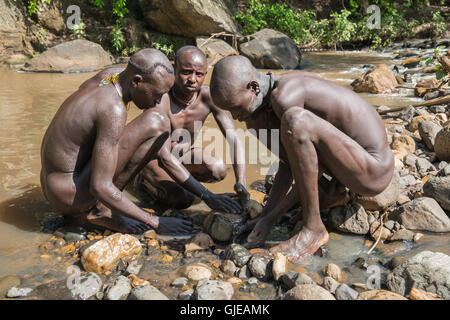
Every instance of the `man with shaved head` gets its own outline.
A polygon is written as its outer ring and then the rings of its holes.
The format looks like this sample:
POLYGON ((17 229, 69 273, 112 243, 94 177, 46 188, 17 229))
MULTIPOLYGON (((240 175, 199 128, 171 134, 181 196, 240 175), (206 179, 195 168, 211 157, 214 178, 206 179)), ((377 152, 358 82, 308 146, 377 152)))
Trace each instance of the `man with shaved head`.
POLYGON ((301 201, 302 229, 289 240, 271 248, 272 253, 281 252, 288 256, 291 261, 296 262, 308 255, 313 253, 328 241, 328 233, 321 219, 319 210, 344 203, 349 199, 341 186, 346 186, 354 193, 371 196, 381 193, 389 184, 393 175, 394 159, 388 144, 385 129, 382 121, 375 109, 353 91, 307 72, 297 71, 278 76, 258 72, 247 58, 241 56, 225 57, 216 64, 211 81, 211 93, 214 103, 221 108, 230 111, 234 119, 246 122, 248 128, 261 129, 280 129, 280 166, 273 183, 267 204, 259 219, 248 222, 240 231, 253 230, 247 239, 247 246, 257 246, 263 244, 272 226, 280 215, 286 212, 297 201, 301 201), (319 180, 324 172, 332 176, 329 190, 321 190, 319 203, 319 180))
POLYGON ((191 222, 182 219, 158 217, 138 207, 123 195, 122 191, 130 180, 151 160, 157 157, 164 158, 166 163, 171 164, 173 176, 182 177, 186 174, 183 167, 162 147, 168 140, 170 125, 169 119, 163 114, 151 110, 172 87, 174 81, 173 68, 170 62, 162 52, 154 49, 143 49, 132 55, 126 68, 107 68, 86 81, 70 96, 65 100, 55 115, 44 136, 41 149, 41 182, 43 193, 50 203, 65 215, 71 216, 78 222, 92 224, 120 232, 141 232, 151 227, 161 234, 183 234, 191 231, 191 222), (126 105, 132 100, 140 110, 146 110, 126 126, 127 114, 126 105))
MULTIPOLYGON (((223 180, 228 172, 223 160, 199 148, 193 147, 195 133, 195 122, 203 125, 208 115, 212 114, 224 136, 233 148, 233 165, 236 182, 234 189, 245 207, 250 196, 245 188, 246 184, 246 172, 244 151, 236 133, 233 121, 227 113, 215 106, 211 98, 208 86, 203 85, 207 72, 208 65, 205 55, 200 49, 194 46, 184 46, 177 51, 175 62, 175 82, 169 93, 170 103, 166 105, 162 102, 158 107, 162 113, 169 114, 172 132, 178 129, 183 129, 188 131, 190 135, 189 141, 185 141, 181 138, 172 142, 172 147, 180 151, 180 160, 188 171, 198 180, 204 182, 215 182, 223 180)), ((150 172, 150 182, 153 196, 158 200, 166 205, 180 209, 189 207, 194 202, 194 194, 175 181, 157 159, 149 162, 147 168, 150 172)), ((208 202, 209 192, 202 195, 202 199, 208 202)))

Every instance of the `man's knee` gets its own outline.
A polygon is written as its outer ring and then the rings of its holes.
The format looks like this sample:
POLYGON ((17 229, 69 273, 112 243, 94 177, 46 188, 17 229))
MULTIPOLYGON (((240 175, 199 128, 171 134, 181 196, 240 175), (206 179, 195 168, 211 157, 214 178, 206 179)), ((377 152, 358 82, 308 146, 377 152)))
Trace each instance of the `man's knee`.
POLYGON ((208 167, 214 180, 217 181, 221 181, 226 177, 227 173, 227 167, 223 161, 220 161, 218 160, 211 165, 208 166, 208 167))
POLYGON ((310 136, 313 134, 315 126, 315 120, 312 113, 302 108, 296 107, 292 107, 283 114, 281 121, 281 134, 284 139, 294 139, 300 142, 304 139, 310 139, 310 136))

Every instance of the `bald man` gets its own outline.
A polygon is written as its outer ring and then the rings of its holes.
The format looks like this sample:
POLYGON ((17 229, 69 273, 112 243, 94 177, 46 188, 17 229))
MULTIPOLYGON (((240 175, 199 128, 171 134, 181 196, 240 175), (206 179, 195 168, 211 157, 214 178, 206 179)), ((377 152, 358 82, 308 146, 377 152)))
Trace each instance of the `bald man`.
MULTIPOLYGON (((246 190, 246 172, 244 151, 241 143, 235 131, 234 123, 228 113, 215 106, 210 95, 209 86, 203 85, 207 72, 208 65, 205 54, 198 48, 194 46, 184 46, 177 51, 175 61, 175 82, 169 93, 170 104, 161 104, 157 107, 164 113, 169 115, 172 132, 178 129, 186 129, 190 135, 190 141, 177 140, 172 142, 172 147, 180 151, 180 160, 184 166, 199 182, 217 182, 223 180, 227 173, 227 167, 222 159, 199 148, 193 147, 195 122, 203 125, 207 117, 212 114, 221 131, 233 148, 233 166, 236 183, 234 189, 237 193, 244 208, 249 198, 249 194, 246 190)), ((175 182, 156 158, 148 163, 147 168, 150 173, 150 182, 153 188, 153 194, 155 198, 166 205, 180 209, 188 208, 194 202, 194 194, 175 182)))
POLYGON ((174 81, 173 68, 166 56, 160 51, 153 49, 143 49, 132 55, 126 68, 107 68, 86 81, 70 96, 65 100, 55 115, 44 136, 41 149, 41 184, 44 195, 53 206, 80 223, 89 223, 116 231, 138 233, 151 227, 161 234, 183 234, 191 231, 191 223, 182 219, 158 217, 150 214, 137 206, 123 195, 122 191, 127 184, 148 162, 156 157, 165 157, 167 163, 174 162, 173 169, 174 175, 184 176, 183 168, 170 158, 170 153, 161 154, 162 147, 168 140, 170 125, 169 119, 165 115, 151 110, 171 88, 174 81), (146 111, 126 126, 127 113, 126 106, 132 100, 138 108, 146 111))
MULTIPOLYGON (((261 129, 280 129, 280 166, 275 178, 266 207, 258 220, 251 221, 241 229, 241 232, 253 229, 247 240, 249 246, 257 246, 263 244, 272 226, 280 215, 286 212, 297 200, 301 201, 302 229, 289 240, 271 248, 272 253, 283 252, 294 263, 314 252, 328 241, 328 234, 320 216, 318 181, 324 171, 330 174, 337 181, 357 194, 371 196, 381 193, 391 181, 394 167, 394 158, 388 144, 385 129, 382 121, 375 109, 353 91, 307 72, 297 71, 278 76, 258 72, 246 57, 238 56, 224 58, 216 64, 211 81, 211 95, 216 105, 223 109, 230 111, 234 119, 246 122, 248 128, 261 129)), ((340 197, 344 198, 345 194, 336 189, 328 191, 328 199, 322 199, 330 204, 339 202, 340 197)))

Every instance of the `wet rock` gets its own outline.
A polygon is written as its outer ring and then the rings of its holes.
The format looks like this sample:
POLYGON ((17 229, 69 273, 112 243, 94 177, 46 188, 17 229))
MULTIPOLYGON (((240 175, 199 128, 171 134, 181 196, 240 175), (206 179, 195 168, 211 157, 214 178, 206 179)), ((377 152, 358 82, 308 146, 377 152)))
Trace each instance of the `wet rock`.
POLYGON ((219 241, 225 242, 231 240, 233 232, 233 224, 228 215, 216 212, 217 213, 211 213, 205 220, 203 225, 205 229, 208 233, 214 240, 219 241))
POLYGON ((392 234, 392 232, 388 229, 383 226, 382 228, 380 222, 376 221, 371 224, 369 232, 373 240, 378 240, 379 236, 380 238, 380 240, 385 240, 389 238, 392 234), (381 232, 381 237, 380 235, 381 232))
POLYGON ((25 297, 29 295, 33 290, 32 288, 23 288, 11 287, 13 288, 9 289, 6 295, 6 297, 11 298, 16 298, 25 297))
POLYGON ((307 275, 303 273, 295 272, 297 271, 290 270, 280 276, 280 280, 281 282, 284 286, 286 290, 292 289, 293 287, 304 284, 316 284, 314 280, 307 275))
POLYGON ((353 265, 354 265, 359 268, 362 269, 367 269, 369 265, 368 264, 366 260, 367 259, 365 259, 361 257, 357 258, 353 263, 353 265))
POLYGON ((259 282, 257 278, 255 277, 250 277, 247 282, 247 284, 251 286, 255 286, 259 284, 259 282))
POLYGON ((393 91, 398 84, 395 76, 392 70, 385 64, 381 64, 368 71, 359 78, 353 81, 351 84, 355 92, 367 92, 377 94, 389 93, 393 91))
POLYGON ((126 272, 130 274, 138 275, 140 271, 143 266, 144 265, 140 264, 138 260, 132 260, 128 265, 126 269, 126 272))
POLYGON ((170 284, 173 286, 177 288, 181 288, 189 283, 189 280, 185 277, 180 277, 176 279, 170 284))
MULTIPOLYGON (((265 193, 258 190, 250 190, 248 191, 250 194, 250 199, 255 201, 259 203, 259 204, 263 204, 265 199, 266 195, 265 193)), ((265 182, 260 182, 263 183, 265 182)))
POLYGON ((324 275, 332 278, 341 283, 344 282, 346 277, 344 272, 342 271, 338 265, 331 263, 326 265, 323 271, 324 275))
POLYGON ((183 36, 192 38, 198 35, 207 35, 224 31, 234 34, 238 33, 239 28, 227 3, 221 0, 200 1, 190 0, 183 1, 169 0, 159 0, 150 2, 143 0, 139 0, 139 2, 145 22, 153 28, 163 33, 183 36))
POLYGON ((66 279, 59 281, 55 281, 37 286, 35 289, 35 294, 39 299, 50 300, 72 300, 76 297, 72 293, 67 287, 67 280, 66 279))
POLYGON ((223 261, 220 267, 221 270, 226 274, 231 276, 234 275, 237 269, 236 266, 233 262, 233 261, 227 259, 223 261))
POLYGON ((332 294, 325 289, 315 284, 306 284, 302 285, 299 285, 293 288, 286 292, 282 298, 282 300, 336 300, 332 294))
POLYGON ((109 287, 106 293, 106 299, 109 300, 126 300, 132 289, 131 284, 131 280, 126 277, 122 276, 119 276, 116 280, 113 286, 109 287))
POLYGON ((262 205, 255 200, 250 199, 248 203, 247 213, 248 213, 250 219, 254 219, 258 217, 259 217, 263 210, 263 209, 262 205))
POLYGON ((390 291, 384 290, 378 290, 374 290, 366 291, 359 294, 357 300, 407 300, 406 298, 400 295, 390 291))
POLYGON ((328 276, 324 278, 323 283, 323 287, 333 294, 335 294, 336 290, 340 285, 340 283, 331 277, 328 276))
POLYGON ((439 205, 434 199, 426 197, 422 197, 409 202, 401 206, 391 214, 391 218, 397 221, 410 230, 418 230, 436 232, 450 232, 450 220, 448 217, 439 205))
POLYGON ((197 47, 201 49, 205 54, 207 58, 208 64, 209 66, 213 66, 216 63, 221 59, 227 56, 234 55, 238 55, 239 53, 225 41, 220 39, 212 39, 208 36, 197 36, 196 41, 197 47))
POLYGON ((390 230, 393 230, 395 225, 395 222, 392 220, 388 220, 385 224, 384 222, 384 226, 390 230))
POLYGON ((123 234, 117 233, 91 244, 84 250, 81 257, 81 261, 85 270, 91 272, 101 273, 113 270, 119 263, 121 259, 126 262, 131 261, 139 257, 142 252, 142 247, 138 239, 128 234, 123 234))
POLYGON ((425 143, 429 150, 433 151, 434 149, 435 139, 437 134, 442 128, 442 126, 432 121, 422 121, 424 122, 420 122, 418 126, 418 130, 423 142, 425 143))
POLYGON ((437 294, 446 299, 450 299, 450 258, 449 256, 439 252, 424 251, 409 259, 393 270, 387 277, 386 286, 387 284, 388 289, 399 294, 404 295, 414 288, 437 294))
POLYGON ((395 269, 396 267, 400 265, 406 261, 406 258, 402 257, 393 257, 389 263, 389 266, 391 270, 395 269))
POLYGON ((391 148, 393 151, 395 158, 402 160, 408 154, 414 153, 416 146, 414 139, 408 135, 401 135, 398 137, 394 138, 392 144, 391 143, 391 148))
POLYGON ((263 29, 249 36, 250 41, 246 42, 240 44, 239 49, 240 53, 249 59, 256 68, 279 69, 296 69, 300 67, 302 56, 300 51, 295 42, 286 35, 278 31, 270 29, 263 29))
POLYGON ((424 184, 423 188, 424 196, 426 196, 435 199, 440 205, 444 209, 450 211, 450 176, 445 177, 432 177, 424 184))
POLYGON ((356 300, 358 296, 359 293, 355 290, 351 288, 347 285, 345 284, 341 284, 336 290, 335 294, 336 300, 356 300))
POLYGON ((49 251, 53 248, 53 243, 52 243, 48 241, 47 241, 43 243, 39 246, 39 249, 41 253, 45 253, 49 251))
POLYGON ((423 240, 424 235, 421 233, 416 233, 413 238, 413 241, 417 243, 423 240))
POLYGON ((411 300, 444 300, 439 295, 431 293, 421 290, 414 288, 412 288, 409 294, 410 301, 411 300))
POLYGON ((143 235, 144 238, 150 240, 155 240, 157 235, 155 230, 151 229, 151 230, 146 231, 143 235))
POLYGON ((64 42, 45 51, 38 56, 26 62, 22 70, 33 72, 86 72, 95 71, 103 68, 106 66, 113 64, 113 59, 99 44, 81 39, 64 42))
POLYGON ((402 61, 402 66, 406 67, 407 68, 413 68, 417 67, 420 62, 423 59, 420 57, 411 57, 402 61))
POLYGON ((277 253, 275 256, 272 267, 272 274, 275 281, 278 281, 279 277, 286 272, 287 264, 287 257, 280 253, 277 253))
POLYGON ((195 293, 193 289, 188 289, 188 290, 180 292, 177 297, 177 300, 193 300, 195 296, 195 293))
POLYGON ((439 87, 440 83, 436 78, 431 78, 419 82, 416 86, 414 92, 416 97, 422 97, 428 92, 439 87))
POLYGON ((169 300, 169 298, 162 293, 156 288, 154 286, 148 285, 144 285, 146 286, 140 286, 133 288, 129 297, 129 300, 169 300))
POLYGON ((398 117, 403 120, 407 122, 410 122, 415 115, 416 113, 416 109, 411 105, 409 105, 400 111, 398 117))
POLYGON ((198 233, 193 237, 186 242, 185 247, 185 254, 195 251, 205 250, 213 246, 214 246, 214 242, 210 236, 208 234, 204 233, 198 233))
POLYGON ((241 279, 247 279, 251 277, 252 275, 247 265, 244 265, 239 271, 238 273, 238 277, 241 279))
POLYGON ((363 235, 367 233, 369 229, 368 217, 362 205, 357 203, 352 203, 354 204, 349 204, 343 207, 339 207, 333 208, 330 212, 330 221, 333 227, 338 230, 344 232, 363 235))
POLYGON ((191 281, 209 280, 213 274, 210 268, 206 264, 200 263, 196 263, 186 266, 185 272, 185 276, 191 281))
POLYGON ((240 245, 233 243, 226 248, 225 254, 225 258, 230 260, 234 262, 235 265, 239 267, 243 267, 250 259, 252 255, 251 254, 246 248, 240 245))
POLYGON ((389 238, 390 241, 412 241, 414 236, 414 232, 411 231, 406 229, 400 229, 392 234, 389 238))
MULTIPOLYGON (((408 166, 415 171, 416 167, 416 161, 418 157, 414 154, 407 154, 404 158, 404 164, 408 166)), ((412 175, 408 175, 404 176, 409 178, 412 175)), ((413 176, 412 176, 413 178, 415 177, 413 176)), ((414 184, 414 181, 413 182, 414 184)))
POLYGON ((21 280, 20 278, 16 276, 10 275, 11 276, 7 276, 0 278, 0 297, 4 297, 11 288, 14 287, 20 286, 21 282, 21 280))
POLYGON ((436 156, 439 160, 444 161, 450 161, 450 126, 448 125, 442 129, 436 136, 434 148, 435 150, 436 156))
POLYGON ((66 232, 63 239, 67 242, 67 243, 80 241, 85 240, 86 240, 86 238, 83 234, 71 232, 67 232, 67 234, 66 232))
MULTIPOLYGON (((435 115, 421 115, 414 117, 411 121, 408 127, 408 130, 412 132, 418 130, 419 123, 425 121, 430 121, 434 120, 435 115)), ((411 151, 410 153, 412 153, 411 151)))
POLYGON ((234 292, 233 286, 229 283, 224 281, 216 280, 209 280, 205 281, 200 281, 196 288, 195 293, 197 300, 231 300, 232 296, 233 296, 234 292))
POLYGON ((420 158, 419 156, 416 161, 416 166, 420 174, 421 173, 425 173, 433 171, 437 170, 436 169, 432 163, 426 159, 424 158, 420 158))
POLYGON ((272 274, 272 269, 273 259, 269 255, 263 254, 254 254, 248 263, 248 266, 252 275, 259 279, 263 280, 267 280, 271 278, 272 274))

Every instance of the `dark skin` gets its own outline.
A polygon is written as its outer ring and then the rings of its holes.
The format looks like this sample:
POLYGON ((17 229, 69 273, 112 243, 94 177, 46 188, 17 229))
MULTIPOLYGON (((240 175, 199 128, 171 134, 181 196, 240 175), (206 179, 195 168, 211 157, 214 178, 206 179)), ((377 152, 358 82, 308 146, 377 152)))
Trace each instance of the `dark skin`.
MULTIPOLYGON (((212 113, 221 131, 234 146, 234 154, 233 165, 236 181, 234 188, 238 195, 244 208, 249 200, 249 194, 246 190, 246 172, 244 151, 236 133, 233 121, 227 113, 215 106, 211 98, 208 86, 203 85, 207 72, 207 62, 205 56, 197 49, 192 49, 181 53, 175 63, 175 83, 169 94, 171 106, 161 111, 169 115, 172 131, 179 129, 187 129, 191 136, 191 141, 172 141, 172 148, 178 148, 181 152, 180 160, 188 171, 198 180, 204 182, 216 182, 225 178, 227 171, 226 165, 221 159, 199 148, 193 147, 194 139, 194 122, 199 121, 203 125, 208 115, 212 113)), ((158 188, 164 189, 167 198, 165 202, 179 208, 188 207, 194 199, 192 194, 174 181, 158 160, 152 160, 146 167, 150 170, 158 188)), ((159 105, 158 109, 162 109, 165 105, 159 105)), ((230 212, 236 213, 240 210, 234 210, 230 212)))
MULTIPOLYGON (((394 159, 388 144, 383 123, 373 107, 352 91, 348 89, 309 73, 300 71, 273 77, 271 82, 269 76, 260 73, 248 65, 250 75, 241 89, 234 92, 227 101, 224 94, 213 95, 214 101, 222 108, 229 110, 235 119, 244 120, 249 128, 280 129, 280 166, 265 209, 258 220, 250 222, 241 228, 241 232, 253 229, 247 240, 249 247, 263 245, 271 228, 278 218, 282 214, 298 201, 302 203, 302 229, 290 239, 272 248, 271 253, 280 252, 288 256, 289 260, 296 262, 313 253, 328 241, 328 233, 320 218, 319 195, 319 179, 325 170, 341 183, 357 194, 366 195, 375 195, 383 191, 389 183, 393 175, 394 159), (261 104, 263 100, 268 102, 267 108, 254 118, 250 118, 261 104)), ((224 68, 238 70, 235 65, 251 63, 239 57, 224 64, 224 68)), ((226 90, 227 86, 226 81, 230 81, 234 78, 228 73, 222 88, 226 90)), ((332 201, 336 201, 336 194, 331 194, 332 201)))
POLYGON ((161 156, 161 147, 168 139, 170 127, 168 118, 161 114, 147 109, 157 104, 173 84, 174 77, 161 67, 157 67, 152 74, 140 74, 132 68, 107 68, 83 83, 78 90, 65 100, 50 124, 43 139, 41 151, 42 166, 41 175, 41 183, 44 194, 50 203, 64 214, 71 216, 78 222, 86 222, 116 231, 138 233, 146 230, 151 227, 161 234, 184 234, 190 232, 192 228, 191 222, 183 219, 156 217, 141 209, 123 195, 122 191, 130 180, 152 159, 161 156), (132 100, 139 108, 146 111, 126 126, 126 106, 132 100), (106 74, 120 73, 117 88, 112 84, 102 87, 98 85, 106 74))

